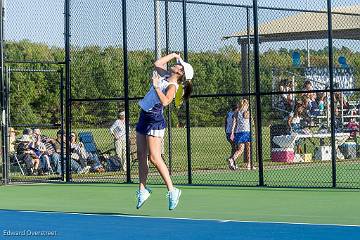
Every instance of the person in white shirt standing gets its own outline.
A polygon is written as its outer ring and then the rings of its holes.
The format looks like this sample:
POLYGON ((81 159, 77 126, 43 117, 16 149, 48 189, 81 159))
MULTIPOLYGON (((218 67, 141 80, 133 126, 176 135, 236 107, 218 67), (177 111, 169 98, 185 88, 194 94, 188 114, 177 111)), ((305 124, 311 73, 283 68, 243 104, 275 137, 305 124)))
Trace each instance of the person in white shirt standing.
POLYGON ((125 121, 125 112, 123 111, 118 114, 118 118, 113 124, 110 128, 111 133, 114 138, 114 143, 117 157, 121 160, 120 161, 123 171, 126 171, 126 142, 125 121))

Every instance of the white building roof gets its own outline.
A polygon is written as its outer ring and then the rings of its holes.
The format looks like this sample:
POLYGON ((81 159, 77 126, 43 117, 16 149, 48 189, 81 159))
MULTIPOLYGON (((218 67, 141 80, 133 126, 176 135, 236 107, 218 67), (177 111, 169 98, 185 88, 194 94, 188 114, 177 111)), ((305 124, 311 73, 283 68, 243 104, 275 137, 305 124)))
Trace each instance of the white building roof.
MULTIPOLYGON (((318 12, 304 12, 278 19, 259 25, 259 36, 260 42, 287 41, 310 39, 323 39, 328 37, 328 20, 326 11, 322 13, 318 12)), ((338 39, 351 39, 360 40, 360 5, 357 5, 333 9, 333 16, 332 20, 333 30, 333 38, 338 39), (340 13, 346 13, 344 14, 338 14, 340 13)), ((245 29, 244 31, 236 32, 224 37, 226 39, 236 37, 243 39, 247 39, 247 30, 245 29)), ((250 29, 250 37, 253 38, 253 29, 250 29)))

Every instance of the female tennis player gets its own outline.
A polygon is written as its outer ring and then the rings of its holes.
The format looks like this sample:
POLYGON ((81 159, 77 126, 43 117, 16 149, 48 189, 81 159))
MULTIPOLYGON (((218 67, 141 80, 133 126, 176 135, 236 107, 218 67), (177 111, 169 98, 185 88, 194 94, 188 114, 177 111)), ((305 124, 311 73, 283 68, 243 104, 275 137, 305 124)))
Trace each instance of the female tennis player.
POLYGON ((183 99, 186 101, 190 96, 192 89, 192 85, 191 81, 194 72, 192 66, 182 60, 179 54, 173 53, 159 59, 154 63, 155 67, 153 74, 151 88, 139 103, 141 110, 139 120, 136 127, 137 137, 137 155, 139 163, 139 189, 137 192, 137 209, 139 209, 150 196, 151 190, 146 187, 146 183, 148 174, 148 168, 147 155, 149 152, 149 159, 153 165, 157 168, 166 185, 168 190, 169 210, 173 210, 177 205, 182 191, 174 187, 167 168, 161 156, 161 141, 164 135, 166 124, 163 114, 164 107, 170 104, 174 98, 179 85, 183 84, 183 99), (169 73, 166 69, 165 65, 175 58, 178 63, 171 67, 169 73))

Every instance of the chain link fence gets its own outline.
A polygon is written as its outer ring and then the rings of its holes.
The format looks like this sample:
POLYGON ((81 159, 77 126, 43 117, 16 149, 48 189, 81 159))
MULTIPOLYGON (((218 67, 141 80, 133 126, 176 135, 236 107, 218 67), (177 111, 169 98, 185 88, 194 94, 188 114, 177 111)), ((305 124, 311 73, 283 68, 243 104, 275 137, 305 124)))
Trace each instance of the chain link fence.
MULTIPOLYGON (((138 182, 138 166, 135 128, 139 114, 138 100, 149 90, 154 59, 172 52, 179 52, 195 68, 194 91, 189 103, 177 108, 172 104, 164 111, 168 126, 163 140, 162 156, 169 169, 175 184, 289 187, 333 187, 356 188, 360 187, 359 170, 358 141, 360 114, 358 59, 359 52, 357 31, 360 15, 357 1, 338 1, 332 5, 332 32, 329 28, 327 1, 288 1, 285 8, 281 2, 257 1, 200 1, 165 0, 157 1, 90 1, 70 0, 70 52, 71 94, 63 104, 71 109, 68 123, 72 131, 68 135, 79 148, 72 147, 68 172, 72 182, 109 182, 113 183, 138 182), (249 104, 249 123, 251 142, 234 148, 227 139, 225 120, 234 105, 243 103, 245 98, 249 104), (129 133, 125 140, 118 141, 111 129, 123 110, 127 116, 129 133), (129 155, 117 151, 124 142, 128 144, 129 155), (256 36, 259 36, 259 66, 256 57, 256 36), (254 12, 253 2, 258 2, 258 11, 254 12), (244 153, 238 156, 233 153, 243 149, 244 153), (228 164, 235 158, 236 166, 228 164), (80 152, 82 144, 86 152, 80 152), (329 33, 334 40, 329 42, 329 33), (258 35, 253 34, 258 27, 258 35)), ((54 69, 60 70, 65 54, 63 39, 63 4, 34 0, 26 3, 15 1, 7 4, 5 11, 5 62, 10 68, 54 69), (19 21, 15 13, 22 9, 28 21, 19 21), (50 15, 54 16, 56 26, 49 27, 50 15)), ((9 108, 25 114, 21 124, 52 124, 50 110, 45 108, 46 114, 32 113, 14 105, 9 108)), ((48 73, 20 73, 13 83, 37 84, 40 79, 52 80, 48 73)), ((29 181, 64 179, 65 168, 57 175, 29 177, 29 181)), ((159 184, 163 181, 155 168, 150 166, 148 183, 159 184)), ((60 124, 50 130, 42 130, 54 138, 59 137, 57 131, 64 125, 59 114, 55 116, 60 124)), ((49 91, 55 99, 61 91, 49 91)), ((12 123, 20 120, 9 113, 12 123)), ((28 180, 25 176, 17 175, 18 180, 28 180)), ((39 106, 34 102, 28 106, 39 106)))
POLYGON ((299 4, 296 10, 280 8, 272 9, 279 6, 261 1, 259 11, 259 22, 264 22, 259 25, 260 45, 260 72, 262 84, 262 90, 267 96, 262 96, 262 118, 267 123, 263 128, 270 128, 269 135, 263 130, 263 146, 270 146, 268 161, 264 160, 264 185, 269 186, 319 187, 346 186, 355 188, 360 180, 352 175, 358 166, 357 159, 357 120, 358 105, 356 72, 357 66, 356 61, 350 60, 356 52, 356 37, 352 35, 354 22, 360 19, 358 15, 348 13, 356 11, 356 6, 345 7, 341 4, 336 8, 332 8, 333 46, 329 46, 328 35, 328 17, 326 1, 315 1, 299 4), (329 49, 333 55, 333 73, 329 69, 329 49), (271 118, 266 117, 267 111, 263 103, 270 106, 271 118), (302 93, 292 93, 298 91, 302 93))
POLYGON ((55 174, 52 169, 43 170, 41 166, 50 166, 51 159, 41 159, 42 164, 40 164, 40 150, 30 158, 25 156, 23 147, 26 142, 26 137, 35 138, 35 134, 28 132, 35 129, 41 133, 44 140, 56 135, 56 131, 62 124, 64 101, 62 91, 65 49, 64 48, 63 21, 64 5, 58 1, 16 1, 7 1, 4 7, 3 23, 4 57, 3 61, 2 90, 3 94, 2 109, 6 114, 7 118, 3 118, 2 138, 2 150, 6 152, 1 155, 5 160, 7 169, 6 178, 1 177, 9 182, 39 182, 60 181, 62 178, 61 174, 55 174))

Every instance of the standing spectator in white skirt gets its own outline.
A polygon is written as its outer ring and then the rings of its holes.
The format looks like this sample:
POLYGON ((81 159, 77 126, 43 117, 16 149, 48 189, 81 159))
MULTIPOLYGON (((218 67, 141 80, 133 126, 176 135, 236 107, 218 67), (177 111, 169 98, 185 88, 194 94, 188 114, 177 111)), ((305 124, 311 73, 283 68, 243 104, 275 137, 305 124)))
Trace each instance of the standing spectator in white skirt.
POLYGON ((248 170, 255 169, 255 167, 251 166, 250 149, 252 138, 251 140, 250 124, 250 120, 249 103, 247 99, 243 99, 240 103, 239 111, 235 115, 231 134, 230 139, 234 141, 237 149, 233 155, 228 159, 230 168, 233 170, 237 168, 236 163, 236 159, 244 153, 244 148, 246 148, 246 167, 248 170))
POLYGON ((119 158, 123 171, 126 171, 126 139, 125 112, 123 111, 118 114, 118 118, 113 124, 110 128, 110 132, 112 135, 114 139, 114 143, 117 157, 119 158))

